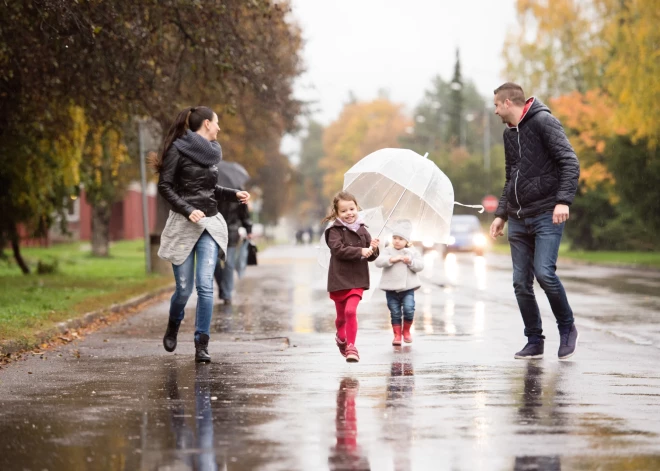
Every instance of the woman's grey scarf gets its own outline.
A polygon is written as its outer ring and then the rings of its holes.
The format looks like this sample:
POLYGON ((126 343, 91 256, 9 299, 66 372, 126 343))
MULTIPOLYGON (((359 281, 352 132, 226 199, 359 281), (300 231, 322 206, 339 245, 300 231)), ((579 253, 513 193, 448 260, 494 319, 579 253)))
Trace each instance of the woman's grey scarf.
POLYGON ((185 135, 175 140, 173 144, 179 152, 199 164, 208 167, 215 165, 222 159, 222 150, 220 144, 216 141, 209 141, 197 133, 187 130, 185 135))

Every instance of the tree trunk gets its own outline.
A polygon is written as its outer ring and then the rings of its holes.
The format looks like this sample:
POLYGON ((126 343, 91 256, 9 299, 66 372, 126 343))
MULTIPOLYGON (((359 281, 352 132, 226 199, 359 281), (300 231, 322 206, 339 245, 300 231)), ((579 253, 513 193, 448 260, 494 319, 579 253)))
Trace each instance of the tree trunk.
POLYGON ((24 260, 20 252, 20 239, 16 231, 12 231, 11 238, 11 245, 16 262, 21 269, 24 275, 30 275, 30 270, 28 266, 24 260))
POLYGON ((111 209, 111 205, 106 202, 101 202, 96 205, 92 206, 92 252, 93 256, 102 257, 109 257, 109 240, 111 209))

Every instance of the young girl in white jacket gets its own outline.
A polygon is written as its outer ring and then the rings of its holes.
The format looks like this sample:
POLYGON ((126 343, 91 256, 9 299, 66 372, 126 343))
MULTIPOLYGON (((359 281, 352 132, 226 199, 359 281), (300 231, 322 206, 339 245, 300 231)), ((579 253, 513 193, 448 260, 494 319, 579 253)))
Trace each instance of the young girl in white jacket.
POLYGON ((407 343, 412 343, 412 336, 410 330, 413 323, 415 307, 414 291, 421 286, 417 273, 424 269, 423 257, 412 246, 410 242, 412 226, 409 220, 398 220, 393 226, 393 232, 392 245, 384 249, 376 260, 375 265, 383 269, 379 288, 386 292, 387 303, 391 316, 391 321, 394 334, 392 345, 401 346, 403 332, 403 340, 407 343))

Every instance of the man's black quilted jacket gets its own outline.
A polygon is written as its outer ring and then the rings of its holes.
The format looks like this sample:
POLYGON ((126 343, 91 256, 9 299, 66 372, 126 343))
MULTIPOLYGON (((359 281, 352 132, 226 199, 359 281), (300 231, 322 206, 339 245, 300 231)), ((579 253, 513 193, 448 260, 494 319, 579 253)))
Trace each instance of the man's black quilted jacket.
POLYGON ((532 104, 517 127, 507 127, 503 133, 506 165, 506 180, 495 216, 506 220, 510 217, 521 218, 532 217, 553 209, 558 204, 571 205, 577 189, 580 170, 578 160, 572 147, 568 140, 560 123, 551 113, 548 107, 537 99, 531 98, 532 104))

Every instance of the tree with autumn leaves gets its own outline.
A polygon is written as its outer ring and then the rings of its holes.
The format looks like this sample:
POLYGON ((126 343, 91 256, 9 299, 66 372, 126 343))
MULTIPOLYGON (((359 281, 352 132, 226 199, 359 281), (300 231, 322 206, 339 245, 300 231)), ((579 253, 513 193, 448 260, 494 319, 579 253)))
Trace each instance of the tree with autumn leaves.
POLYGON ((652 250, 658 248, 656 233, 660 228, 660 156, 657 149, 660 142, 660 110, 656 105, 660 100, 660 61, 657 52, 660 48, 660 10, 655 0, 591 0, 580 2, 565 0, 549 2, 537 0, 517 0, 519 28, 509 36, 504 49, 508 77, 523 84, 526 91, 546 99, 567 130, 581 162, 580 195, 574 202, 572 223, 566 228, 574 246, 589 249, 629 249, 652 250))
POLYGON ((269 0, 214 0, 202 3, 179 0, 100 1, 72 2, 61 0, 37 0, 30 2, 8 2, 0 12, 0 206, 4 215, 0 228, 0 247, 10 242, 18 261, 20 256, 18 227, 23 226, 33 234, 44 233, 53 221, 53 215, 64 208, 69 195, 75 194, 81 180, 91 194, 98 227, 106 227, 109 220, 108 206, 123 190, 122 167, 135 162, 136 155, 127 155, 125 141, 134 116, 147 117, 165 129, 177 110, 191 104, 206 104, 215 108, 230 132, 225 149, 225 157, 241 162, 255 173, 269 158, 268 150, 278 146, 282 133, 294 129, 302 104, 292 97, 293 80, 301 71, 299 29, 289 21, 289 3, 269 0))
POLYGON ((323 183, 323 193, 327 201, 331 201, 333 195, 343 187, 344 173, 362 158, 372 152, 385 147, 399 147, 399 138, 411 124, 410 119, 403 113, 402 106, 395 104, 384 98, 380 98, 369 102, 360 102, 348 103, 343 109, 338 119, 325 129, 323 136, 323 143, 324 155, 319 165, 324 172, 323 183))

